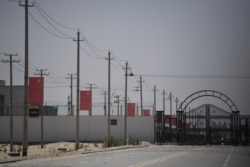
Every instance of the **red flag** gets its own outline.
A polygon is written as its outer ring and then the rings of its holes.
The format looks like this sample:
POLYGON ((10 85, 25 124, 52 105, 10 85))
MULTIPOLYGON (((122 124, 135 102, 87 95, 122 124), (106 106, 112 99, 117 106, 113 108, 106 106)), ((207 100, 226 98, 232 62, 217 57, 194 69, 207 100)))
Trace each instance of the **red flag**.
POLYGON ((150 116, 150 110, 148 109, 144 109, 143 112, 143 116, 150 116))
POLYGON ((43 77, 30 77, 29 80, 29 103, 32 104, 41 104, 39 105, 43 104, 44 94, 44 81, 43 77))
POLYGON ((127 116, 130 117, 134 117, 135 115, 135 103, 127 103, 127 116))
POLYGON ((92 92, 90 91, 80 91, 80 110, 91 110, 92 108, 92 92))
POLYGON ((177 125, 177 119, 174 117, 172 117, 172 125, 175 126, 177 125))
POLYGON ((170 124, 170 120, 171 118, 171 122, 172 126, 176 126, 177 124, 177 119, 176 118, 172 116, 172 120, 170 115, 166 115, 165 118, 165 124, 170 124))

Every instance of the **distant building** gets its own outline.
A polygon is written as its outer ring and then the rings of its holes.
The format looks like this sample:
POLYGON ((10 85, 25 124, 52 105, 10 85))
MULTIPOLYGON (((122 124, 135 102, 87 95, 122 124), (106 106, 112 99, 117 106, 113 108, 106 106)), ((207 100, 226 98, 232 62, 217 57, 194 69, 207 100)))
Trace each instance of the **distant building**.
MULTIPOLYGON (((12 102, 13 100, 12 110, 13 112, 13 116, 22 116, 24 111, 24 86, 20 85, 18 86, 13 86, 12 88, 13 96, 12 102)), ((6 82, 2 80, 0 80, 0 116, 7 116, 9 115, 10 97, 10 86, 6 86, 6 82)), ((58 111, 57 107, 53 106, 43 106, 44 110, 43 115, 46 116, 54 116, 58 115, 58 111)))
MULTIPOLYGON (((12 107, 13 115, 15 116, 19 116, 23 115, 24 105, 24 86, 14 86, 12 87, 13 97, 12 101, 13 103, 12 107)), ((9 115, 10 97, 10 86, 6 86, 5 81, 1 80, 0 85, 0 114, 1 116, 5 116, 9 115)))
POLYGON ((223 129, 232 127, 231 126, 231 118, 230 120, 231 113, 211 104, 205 104, 198 107, 187 112, 186 113, 186 119, 187 117, 186 124, 187 128, 206 128, 207 124, 207 119, 209 119, 210 120, 209 125, 212 128, 220 128, 218 129, 225 128, 223 129))

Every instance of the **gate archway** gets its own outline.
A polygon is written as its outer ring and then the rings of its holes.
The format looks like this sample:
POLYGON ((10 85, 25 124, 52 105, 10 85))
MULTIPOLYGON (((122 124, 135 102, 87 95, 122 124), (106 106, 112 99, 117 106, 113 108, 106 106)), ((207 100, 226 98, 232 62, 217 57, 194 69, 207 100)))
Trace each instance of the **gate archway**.
MULTIPOLYGON (((186 132, 188 123, 186 121, 186 110, 187 106, 195 100, 199 98, 208 96, 216 98, 222 101, 230 108, 231 112, 232 112, 230 117, 229 118, 231 121, 231 143, 236 145, 238 144, 239 136, 239 129, 240 125, 239 118, 240 118, 238 109, 234 102, 227 96, 224 94, 217 91, 211 90, 204 90, 193 93, 189 96, 183 101, 179 107, 178 111, 176 111, 177 123, 177 143, 181 144, 185 144, 187 140, 186 139, 186 132)), ((199 131, 206 134, 207 142, 207 144, 211 144, 211 131, 213 130, 210 125, 210 109, 208 108, 206 112, 206 116, 204 118, 206 125, 207 126, 202 129, 197 130, 199 131)))
POLYGON ((201 90, 203 91, 199 91, 194 93, 189 96, 183 101, 179 107, 178 111, 183 111, 185 112, 188 105, 195 100, 202 97, 208 96, 217 98, 221 100, 226 103, 229 108, 230 108, 232 112, 234 111, 238 111, 238 109, 234 102, 227 96, 224 94, 217 91, 211 90, 201 90))

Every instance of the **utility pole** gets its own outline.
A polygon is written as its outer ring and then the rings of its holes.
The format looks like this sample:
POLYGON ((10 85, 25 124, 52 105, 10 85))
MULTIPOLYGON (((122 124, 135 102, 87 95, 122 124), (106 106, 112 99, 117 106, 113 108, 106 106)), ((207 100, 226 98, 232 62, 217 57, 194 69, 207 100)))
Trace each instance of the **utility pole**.
MULTIPOLYGON (((165 93, 165 89, 164 88, 162 95, 163 93, 163 115, 165 115, 165 104, 166 98, 165 100, 165 95, 167 95, 167 93, 165 93)), ((162 125, 162 129, 163 131, 163 127, 166 125, 162 125)), ((162 124, 163 122, 163 116, 162 118, 162 124)))
POLYGON ((154 94, 154 105, 153 109, 154 123, 154 143, 156 141, 156 137, 155 133, 156 129, 155 124, 156 110, 156 90, 157 92, 156 87, 154 84, 154 90, 153 88, 154 94))
POLYGON ((172 95, 171 91, 169 96, 170 104, 170 142, 172 142, 172 95))
POLYGON ((106 90, 102 93, 100 94, 104 94, 104 116, 106 116, 106 90))
POLYGON ((154 112, 153 110, 154 113, 154 117, 156 114, 156 92, 157 90, 155 84, 154 86, 154 91, 153 89, 154 93, 154 112))
POLYGON ((111 63, 110 50, 108 53, 108 59, 105 60, 108 60, 108 147, 110 143, 109 140, 110 142, 110 101, 111 95, 110 97, 111 92, 110 94, 111 79, 111 73, 110 66, 111 68, 111 63))
POLYGON ((72 40, 77 42, 77 85, 76 96, 77 94, 76 100, 77 98, 76 107, 76 150, 80 149, 79 148, 79 113, 80 109, 79 104, 80 86, 80 41, 84 41, 80 39, 80 33, 78 29, 77 36, 77 40, 74 39, 72 40))
POLYGON ((143 101, 142 97, 143 99, 142 92, 142 76, 140 76, 140 94, 141 108, 141 115, 143 116, 144 115, 143 110, 143 101))
POLYGON ((126 139, 127 141, 127 103, 128 99, 127 94, 127 77, 129 76, 133 76, 133 75, 132 73, 128 74, 128 68, 129 70, 128 63, 129 62, 126 62, 125 71, 125 96, 124 103, 125 101, 124 106, 125 104, 124 109, 124 142, 125 146, 127 144, 126 139))
MULTIPOLYGON (((86 88, 89 88, 92 95, 92 89, 95 88, 97 87, 95 87, 91 86, 96 84, 94 84, 88 83, 86 84, 90 86, 86 88)), ((92 116, 92 109, 90 109, 89 112, 89 116, 92 116)))
POLYGON ((29 5, 28 0, 25 0, 25 4, 22 4, 22 1, 19 1, 19 6, 24 6, 25 10, 25 55, 25 62, 24 79, 24 105, 23 122, 23 147, 22 156, 27 156, 28 140, 28 120, 27 118, 29 106, 28 105, 29 101, 28 92, 28 83, 29 75, 28 77, 29 69, 28 71, 29 57, 29 48, 28 23, 28 9, 29 7, 33 7, 34 6, 33 2, 31 5, 29 5))
POLYGON ((69 115, 73 116, 74 115, 73 110, 73 79, 77 79, 76 78, 72 76, 76 74, 66 74, 70 77, 66 77, 66 79, 70 79, 71 81, 70 87, 71 91, 70 102, 70 111, 69 115))
MULTIPOLYGON (((43 122, 44 124, 43 117, 44 113, 43 112, 43 105, 40 106, 41 112, 41 147, 43 150, 44 146, 44 136, 43 131, 44 133, 44 127, 43 122)), ((34 75, 40 75, 40 76, 42 79, 44 75, 47 76, 49 75, 49 73, 45 73, 43 72, 48 70, 46 69, 37 69, 35 70, 41 72, 39 73, 34 73, 34 75)))
POLYGON ((13 91, 12 76, 12 63, 16 63, 21 61, 19 60, 13 60, 12 58, 13 56, 17 56, 17 54, 13 55, 14 54, 10 54, 4 53, 5 56, 9 56, 10 59, 8 60, 2 60, 3 63, 10 63, 10 103, 9 110, 10 116, 9 114, 10 118, 10 151, 13 152, 13 110, 12 112, 13 104, 13 91))
POLYGON ((125 109, 124 114, 124 145, 126 145, 127 133, 127 81, 128 71, 127 73, 128 67, 128 62, 126 62, 125 73, 125 96, 124 103, 125 101, 124 106, 125 109))
POLYGON ((119 111, 119 107, 120 99, 119 100, 120 96, 118 95, 113 96, 116 98, 118 98, 113 102, 118 104, 117 107, 117 115, 119 116, 120 115, 119 111))
POLYGON ((166 95, 168 94, 164 91, 166 90, 164 89, 162 94, 163 96, 163 112, 165 115, 165 102, 166 100, 165 95, 166 95))
POLYGON ((176 101, 176 112, 178 109, 178 104, 179 100, 176 96, 175 103, 176 101))
POLYGON ((40 75, 41 79, 44 75, 47 76, 49 75, 49 73, 44 73, 44 71, 47 71, 47 67, 46 69, 37 69, 35 70, 40 72, 38 73, 34 73, 34 75, 40 75))

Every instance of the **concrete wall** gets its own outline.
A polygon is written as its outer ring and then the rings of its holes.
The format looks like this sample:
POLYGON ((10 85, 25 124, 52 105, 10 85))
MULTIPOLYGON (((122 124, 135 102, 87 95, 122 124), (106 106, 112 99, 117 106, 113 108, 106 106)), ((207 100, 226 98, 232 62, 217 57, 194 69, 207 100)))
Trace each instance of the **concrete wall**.
MULTIPOLYGON (((76 131, 76 116, 44 116, 44 142, 70 141, 75 141, 76 131)), ((103 141, 107 136, 107 117, 103 116, 80 116, 80 141, 103 141)), ((127 136, 130 137, 130 136, 138 139, 141 141, 146 141, 153 142, 154 138, 153 117, 127 117, 127 136)), ((40 142, 41 138, 41 121, 40 117, 34 118, 28 117, 28 142, 40 142)), ((23 138, 23 116, 14 116, 13 119, 13 138, 14 142, 22 142, 23 138)), ((9 142, 10 138, 10 130, 9 117, 5 116, 0 116, 0 142, 9 142)), ((117 119, 117 125, 110 125, 110 131, 112 136, 117 139, 123 139, 124 131, 124 117, 111 116, 111 119, 117 119)))

